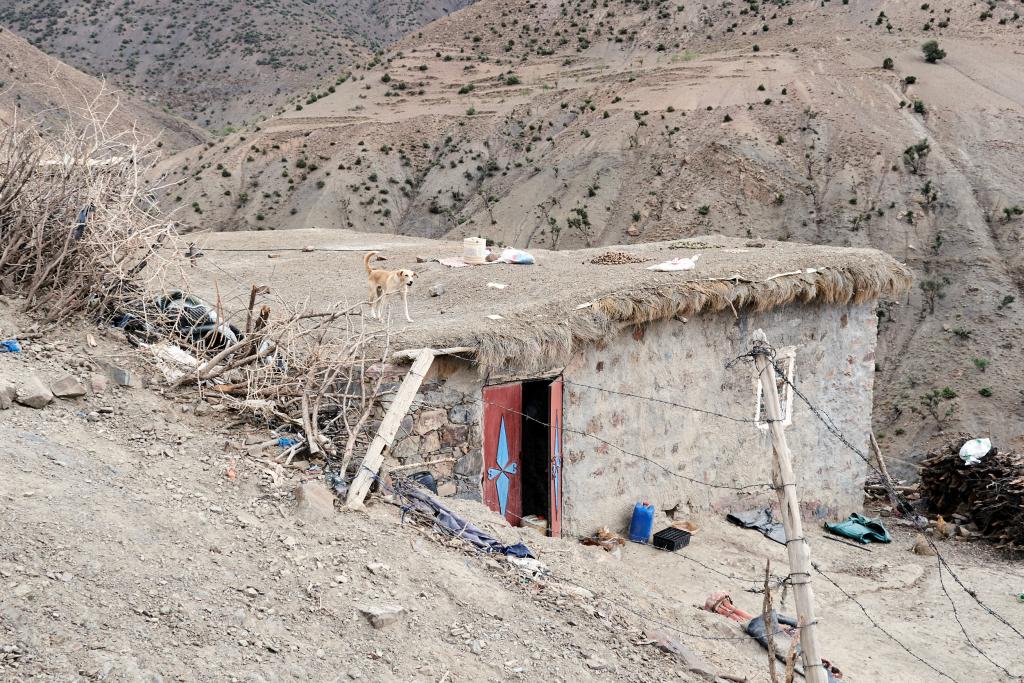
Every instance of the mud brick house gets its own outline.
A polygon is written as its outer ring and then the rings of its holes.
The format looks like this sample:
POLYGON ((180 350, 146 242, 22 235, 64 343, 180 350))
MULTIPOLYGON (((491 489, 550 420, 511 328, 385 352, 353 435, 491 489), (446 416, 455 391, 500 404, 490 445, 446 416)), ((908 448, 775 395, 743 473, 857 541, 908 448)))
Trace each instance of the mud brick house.
MULTIPOLYGON (((781 368, 856 443, 867 443, 871 414, 878 299, 896 297, 910 286, 910 271, 880 251, 716 238, 561 252, 534 251, 536 266, 497 264, 451 268, 437 261, 460 255, 461 244, 330 231, 303 231, 299 241, 332 245, 332 254, 318 254, 317 272, 352 273, 348 278, 323 278, 301 265, 302 254, 284 254, 270 266, 262 259, 221 265, 242 269, 251 279, 288 271, 288 288, 329 296, 364 297, 360 248, 383 248, 388 268, 413 267, 421 273, 409 303, 414 323, 406 323, 398 312, 390 326, 389 347, 398 351, 431 348, 438 352, 386 456, 385 466, 445 458, 454 461, 440 472, 460 497, 480 498, 515 525, 528 514, 546 517, 550 533, 588 534, 600 526, 625 527, 634 502, 647 499, 666 514, 748 507, 775 499, 772 491, 746 484, 770 481, 771 452, 756 373, 751 364, 728 362, 751 349, 751 334, 760 327, 768 334, 781 368), (695 270, 656 273, 647 266, 700 254, 695 270)), ((860 508, 867 465, 838 445, 782 385, 787 434, 807 514, 819 517, 843 516, 860 508)), ((397 385, 407 370, 408 354, 399 353, 374 371, 390 373, 397 385)))

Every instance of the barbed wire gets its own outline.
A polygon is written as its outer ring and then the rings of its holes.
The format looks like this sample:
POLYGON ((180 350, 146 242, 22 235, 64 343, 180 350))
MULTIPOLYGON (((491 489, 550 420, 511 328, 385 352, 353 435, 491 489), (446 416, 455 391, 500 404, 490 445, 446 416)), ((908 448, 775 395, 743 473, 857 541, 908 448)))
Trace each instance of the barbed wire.
POLYGON ((960 683, 951 676, 915 653, 906 645, 887 630, 873 617, 859 600, 847 591, 828 575, 822 571, 818 564, 812 562, 812 566, 815 570, 861 610, 874 627, 881 632, 898 645, 915 659, 942 676, 956 683, 960 683))
MULTIPOLYGON (((907 499, 901 495, 884 475, 879 467, 873 463, 866 453, 851 443, 828 413, 814 405, 810 400, 793 382, 775 360, 776 354, 774 349, 767 345, 760 345, 750 352, 738 356, 728 363, 729 368, 744 359, 752 359, 757 355, 765 355, 776 374, 808 408, 811 412, 842 445, 855 454, 879 475, 883 486, 900 507, 913 511, 913 507, 907 499)), ((940 588, 951 606, 954 617, 964 635, 969 646, 1006 674, 1011 675, 1005 668, 992 660, 969 636, 966 629, 960 620, 955 603, 942 578, 942 570, 945 569, 957 584, 987 613, 1024 640, 1024 634, 1001 615, 979 598, 974 590, 970 589, 952 569, 940 551, 936 543, 925 533, 927 526, 921 523, 917 516, 913 514, 911 521, 934 553, 938 562, 940 588)))
MULTIPOLYGON (((563 423, 560 427, 561 431, 595 440, 623 454, 646 462, 658 468, 670 476, 684 480, 701 486, 718 489, 738 491, 747 491, 753 489, 763 489, 774 490, 776 486, 767 482, 752 483, 738 486, 706 482, 674 471, 650 457, 626 449, 598 435, 568 427, 563 423)), ((551 423, 523 412, 511 408, 503 404, 466 395, 466 399, 473 402, 496 407, 508 412, 545 427, 551 428, 555 426, 551 423)), ((417 405, 440 409, 445 408, 445 406, 424 401, 416 401, 417 405)))

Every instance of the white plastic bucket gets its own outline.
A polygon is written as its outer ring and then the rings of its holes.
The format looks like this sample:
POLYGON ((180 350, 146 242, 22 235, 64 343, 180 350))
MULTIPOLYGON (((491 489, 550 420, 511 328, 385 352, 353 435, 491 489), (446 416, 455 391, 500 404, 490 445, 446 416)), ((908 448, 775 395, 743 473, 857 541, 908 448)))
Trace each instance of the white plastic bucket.
POLYGON ((475 264, 481 264, 486 263, 487 248, 485 239, 478 237, 464 238, 463 247, 464 245, 463 258, 466 263, 475 264))

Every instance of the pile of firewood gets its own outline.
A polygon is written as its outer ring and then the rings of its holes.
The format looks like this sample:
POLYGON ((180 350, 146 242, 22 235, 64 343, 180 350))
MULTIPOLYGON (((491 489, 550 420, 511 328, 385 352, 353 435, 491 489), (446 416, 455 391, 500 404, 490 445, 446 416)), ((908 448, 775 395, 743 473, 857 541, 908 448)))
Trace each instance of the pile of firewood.
POLYGON ((961 515, 972 521, 984 537, 1004 546, 1024 546, 1024 454, 999 452, 994 449, 979 462, 968 466, 959 456, 960 442, 956 442, 941 450, 930 453, 928 458, 922 462, 920 489, 931 511, 944 516, 961 515))

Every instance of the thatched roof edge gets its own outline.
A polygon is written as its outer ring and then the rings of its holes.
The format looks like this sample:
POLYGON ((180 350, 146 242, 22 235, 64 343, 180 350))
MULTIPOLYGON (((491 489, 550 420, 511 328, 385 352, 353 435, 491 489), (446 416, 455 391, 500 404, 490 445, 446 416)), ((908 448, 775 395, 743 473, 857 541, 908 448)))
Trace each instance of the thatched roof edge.
POLYGON ((755 282, 740 279, 686 280, 677 283, 627 289, 598 297, 588 307, 575 310, 557 324, 517 324, 479 333, 461 341, 460 345, 475 348, 476 363, 482 367, 526 372, 541 371, 564 366, 578 349, 610 339, 630 327, 680 316, 688 317, 727 310, 737 314, 741 311, 761 312, 795 303, 834 305, 858 304, 882 298, 894 298, 906 292, 912 284, 911 270, 878 252, 879 259, 867 259, 857 264, 786 274, 755 282))

